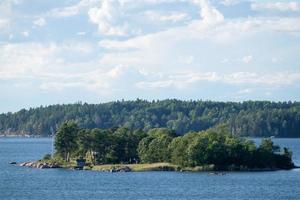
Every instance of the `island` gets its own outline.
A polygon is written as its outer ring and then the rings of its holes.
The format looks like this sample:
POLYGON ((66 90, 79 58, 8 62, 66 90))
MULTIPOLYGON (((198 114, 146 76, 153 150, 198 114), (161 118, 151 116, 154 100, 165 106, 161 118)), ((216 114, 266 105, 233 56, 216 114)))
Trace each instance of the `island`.
POLYGON ((262 139, 261 144, 257 146, 252 140, 236 136, 230 133, 228 126, 224 124, 199 132, 189 132, 183 135, 178 135, 172 130, 165 128, 155 128, 145 132, 141 130, 133 130, 126 127, 121 127, 106 129, 89 129, 79 128, 75 121, 65 121, 59 128, 55 136, 55 155, 46 154, 42 160, 24 163, 20 165, 25 166, 41 168, 61 168, 80 169, 104 171, 117 172, 142 171, 245 171, 288 170, 296 167, 292 160, 292 152, 286 148, 282 148, 274 144, 271 139, 262 139))

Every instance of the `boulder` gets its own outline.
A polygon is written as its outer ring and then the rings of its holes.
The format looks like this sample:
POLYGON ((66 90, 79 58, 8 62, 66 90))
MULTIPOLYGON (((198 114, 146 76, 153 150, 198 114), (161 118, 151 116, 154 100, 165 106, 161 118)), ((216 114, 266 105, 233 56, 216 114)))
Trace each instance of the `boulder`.
POLYGON ((26 166, 26 162, 19 164, 19 166, 26 166))
POLYGON ((124 167, 122 167, 117 170, 119 172, 131 172, 132 171, 130 167, 126 166, 124 167))

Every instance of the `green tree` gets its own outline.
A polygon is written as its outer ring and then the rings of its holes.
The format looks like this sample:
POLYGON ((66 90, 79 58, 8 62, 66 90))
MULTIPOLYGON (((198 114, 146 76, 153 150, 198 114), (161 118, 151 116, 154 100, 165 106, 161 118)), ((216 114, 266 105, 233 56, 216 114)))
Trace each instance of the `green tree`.
POLYGON ((199 135, 199 134, 190 132, 192 133, 185 134, 184 136, 174 138, 170 144, 169 146, 169 150, 171 155, 171 162, 178 165, 183 166, 194 166, 197 164, 195 163, 194 162, 193 156, 192 154, 194 153, 201 157, 201 155, 196 153, 192 150, 193 148, 191 143, 198 139, 199 135))
POLYGON ((79 129, 77 125, 74 121, 68 121, 64 123, 63 123, 58 130, 55 136, 55 144, 56 154, 63 158, 65 161, 69 162, 71 154, 78 148, 76 138, 77 140, 77 136, 79 129))
POLYGON ((112 133, 113 133, 112 130, 94 129, 91 132, 94 138, 93 152, 95 155, 95 159, 98 164, 101 164, 115 162, 116 160, 116 158, 114 150, 112 146, 116 144, 113 144, 112 133))
POLYGON ((170 161, 170 158, 169 145, 176 134, 172 131, 168 129, 164 128, 156 128, 150 130, 147 137, 143 138, 139 144, 138 149, 138 154, 142 162, 146 163, 161 162, 166 162, 170 161))
POLYGON ((268 138, 269 139, 264 139, 262 140, 259 148, 263 151, 270 153, 272 153, 280 151, 280 147, 278 145, 274 145, 274 144, 272 140, 268 138))
POLYGON ((91 162, 95 164, 95 159, 93 155, 93 150, 95 147, 95 136, 91 130, 85 129, 81 129, 78 133, 77 140, 78 150, 77 154, 81 157, 85 157, 88 156, 88 160, 89 158, 91 162))

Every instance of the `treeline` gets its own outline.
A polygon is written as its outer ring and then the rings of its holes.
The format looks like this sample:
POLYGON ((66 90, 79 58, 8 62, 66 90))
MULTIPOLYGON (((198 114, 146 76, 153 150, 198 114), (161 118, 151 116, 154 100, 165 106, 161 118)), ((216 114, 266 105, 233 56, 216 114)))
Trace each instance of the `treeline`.
POLYGON ((191 167, 213 165, 215 170, 231 170, 256 169, 292 169, 294 165, 291 159, 292 154, 287 148, 281 149, 269 139, 262 140, 261 145, 257 148, 253 141, 240 138, 229 133, 227 126, 222 125, 205 131, 188 133, 183 136, 176 135, 174 131, 164 128, 159 128, 151 129, 146 133, 140 130, 134 131, 125 127, 113 129, 80 129, 75 122, 65 122, 59 129, 55 138, 56 157, 61 158, 68 162, 77 158, 84 158, 90 161, 93 165, 102 164, 133 163, 147 163, 168 162, 183 167, 191 167))
POLYGON ((75 120, 80 128, 87 128, 91 129, 96 128, 107 129, 121 126, 125 126, 131 129, 140 129, 147 131, 153 128, 164 127, 176 131, 176 133, 183 134, 190 131, 199 131, 207 129, 226 122, 229 125, 231 133, 239 136, 262 137, 276 136, 277 137, 300 137, 300 102, 279 102, 257 101, 249 101, 240 103, 234 102, 193 101, 168 100, 158 101, 151 102, 137 99, 136 101, 121 101, 99 104, 84 104, 80 103, 63 105, 53 105, 44 107, 34 108, 27 110, 23 109, 15 113, 0 114, 0 134, 23 134, 47 136, 53 134, 62 123, 67 120, 75 120))

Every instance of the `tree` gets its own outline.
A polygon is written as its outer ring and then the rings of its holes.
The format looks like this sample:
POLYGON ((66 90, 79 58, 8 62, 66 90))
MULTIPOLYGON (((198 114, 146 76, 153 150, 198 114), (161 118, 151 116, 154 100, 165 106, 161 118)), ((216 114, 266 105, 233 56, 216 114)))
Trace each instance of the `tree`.
POLYGON ((69 162, 70 160, 70 154, 78 147, 76 142, 77 136, 79 129, 77 125, 74 121, 68 121, 64 123, 63 123, 58 130, 55 136, 55 144, 56 154, 63 158, 65 161, 69 162))
POLYGON ((280 147, 278 145, 274 145, 273 141, 272 140, 268 138, 269 139, 263 139, 261 143, 259 148, 263 151, 270 153, 272 153, 280 151, 280 147))
POLYGON ((88 155, 90 160, 95 164, 95 160, 93 154, 93 150, 95 147, 95 136, 91 130, 86 129, 82 129, 78 132, 77 141, 78 149, 77 153, 80 157, 84 157, 88 155))
POLYGON ((63 122, 67 120, 73 120, 77 122, 79 127, 92 129, 96 128, 107 129, 126 125, 128 128, 133 130, 140 129, 146 132, 153 128, 166 127, 176 131, 180 136, 190 131, 203 131, 221 124, 225 123, 229 125, 231 133, 240 136, 254 136, 267 137, 271 136, 282 137, 300 137, 300 102, 289 103, 285 102, 251 101, 247 101, 242 103, 202 101, 181 101, 174 99, 169 99, 161 101, 146 101, 142 100, 130 101, 120 101, 97 104, 84 104, 80 103, 59 105, 52 105, 44 107, 32 108, 28 110, 23 109, 15 113, 0 114, 0 134, 13 134, 52 135, 63 122))
POLYGON ((138 149, 138 154, 142 162, 146 163, 161 162, 166 162, 170 161, 170 158, 169 145, 176 134, 172 131, 168 129, 164 128, 156 128, 150 130, 147 137, 143 138, 139 144, 138 149))
POLYGON ((126 127, 120 127, 113 133, 114 139, 114 141, 117 145, 115 147, 117 153, 118 161, 119 162, 132 163, 130 162, 136 161, 138 160, 138 156, 137 149, 139 143, 142 138, 145 137, 145 133, 141 130, 133 131, 126 127))
POLYGON ((201 154, 196 153, 192 150, 194 150, 192 142, 193 142, 199 138, 199 134, 191 132, 192 133, 188 133, 183 136, 174 138, 170 144, 169 146, 169 150, 171 155, 171 162, 180 166, 194 166, 198 164, 194 163, 194 159, 198 159, 193 155, 192 154, 194 153, 201 157, 201 154))
POLYGON ((94 138, 93 152, 95 153, 95 159, 97 163, 101 164, 106 163, 115 162, 115 157, 112 145, 114 145, 112 137, 112 130, 94 129, 91 132, 94 138), (108 154, 109 151, 109 156, 108 154))
POLYGON ((92 164, 130 163, 134 161, 140 160, 144 163, 165 162, 170 162, 182 167, 192 167, 209 165, 213 165, 215 169, 224 170, 249 168, 247 169, 260 168, 290 169, 294 167, 292 160, 292 154, 289 150, 285 148, 280 153, 280 147, 276 145, 269 139, 263 139, 258 149, 252 141, 240 138, 231 134, 226 125, 220 125, 205 131, 188 133, 182 136, 177 136, 174 131, 166 128, 159 128, 151 129, 147 134, 139 130, 135 131, 126 127, 113 128, 109 129, 79 129, 76 123, 71 120, 62 124, 57 133, 55 140, 56 154, 68 162, 77 156, 88 158, 91 156, 92 164))

